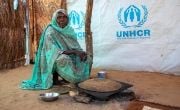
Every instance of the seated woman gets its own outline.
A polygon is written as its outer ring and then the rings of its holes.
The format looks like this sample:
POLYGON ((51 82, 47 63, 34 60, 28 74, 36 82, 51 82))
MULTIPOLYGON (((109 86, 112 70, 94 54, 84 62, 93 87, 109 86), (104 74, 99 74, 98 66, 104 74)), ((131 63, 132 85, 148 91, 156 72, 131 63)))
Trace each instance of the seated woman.
POLYGON ((90 74, 90 67, 92 63, 92 61, 90 57, 83 51, 78 42, 76 38, 76 35, 73 29, 69 26, 68 21, 68 17, 66 11, 63 9, 58 9, 53 15, 51 22, 45 29, 42 34, 40 40, 37 54, 35 60, 35 65, 34 65, 31 79, 22 81, 21 86, 22 89, 49 89, 53 84, 53 74, 56 73, 61 77, 67 81, 71 83, 77 83, 85 80, 89 78, 90 74))

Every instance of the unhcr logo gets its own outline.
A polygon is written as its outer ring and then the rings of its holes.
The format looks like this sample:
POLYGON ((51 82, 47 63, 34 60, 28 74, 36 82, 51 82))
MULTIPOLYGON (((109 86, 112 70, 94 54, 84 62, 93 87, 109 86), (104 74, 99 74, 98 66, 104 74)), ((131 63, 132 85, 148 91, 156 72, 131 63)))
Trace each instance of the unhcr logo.
POLYGON ((69 18, 70 24, 75 30, 77 38, 79 39, 83 39, 85 36, 84 28, 85 24, 85 15, 82 11, 78 12, 74 10, 72 10, 69 14, 69 18))
POLYGON ((130 5, 126 10, 125 9, 123 13, 123 8, 120 8, 118 15, 118 19, 120 24, 125 28, 132 27, 140 27, 146 22, 148 14, 147 8, 144 6, 140 7, 143 9, 141 9, 133 5, 130 5))
POLYGON ((139 29, 137 28, 141 28, 147 20, 148 15, 148 11, 146 7, 147 6, 141 5, 143 6, 138 7, 134 5, 132 5, 128 6, 128 7, 124 9, 125 8, 120 8, 119 12, 118 13, 118 20, 120 24, 126 31, 118 31, 117 33, 117 37, 121 39, 131 39, 146 38, 150 38, 150 31, 149 29, 141 30, 143 29, 139 29))
POLYGON ((79 13, 74 10, 72 10, 69 14, 70 25, 75 29, 79 29, 83 27, 85 22, 84 23, 85 16, 86 15, 82 12, 79 13))

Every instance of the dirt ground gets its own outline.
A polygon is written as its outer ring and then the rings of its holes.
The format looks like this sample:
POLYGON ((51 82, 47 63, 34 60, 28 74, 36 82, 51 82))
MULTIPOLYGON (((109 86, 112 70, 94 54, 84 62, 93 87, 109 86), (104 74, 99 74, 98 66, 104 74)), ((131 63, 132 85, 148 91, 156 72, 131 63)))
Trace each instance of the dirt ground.
MULTIPOLYGON (((75 101, 68 95, 61 95, 59 99, 57 101, 51 102, 44 102, 38 98, 40 93, 43 93, 47 91, 41 90, 37 91, 21 90, 19 87, 20 82, 25 79, 29 78, 31 74, 32 69, 32 65, 29 66, 16 68, 17 69, 7 70, 1 70, 0 73, 0 110, 87 110, 85 109, 92 110, 127 110, 125 109, 132 110, 141 110, 142 106, 141 105, 141 109, 135 108, 132 104, 138 105, 140 103, 136 102, 121 102, 121 103, 115 100, 113 100, 105 102, 100 102, 87 104, 79 103, 75 101)), ((133 87, 131 88, 135 93, 138 99, 136 100, 141 101, 150 102, 168 106, 176 107, 180 107, 180 77, 178 76, 162 74, 158 73, 140 72, 126 72, 110 70, 107 70, 107 77, 110 78, 128 83, 133 84, 133 87)), ((90 77, 95 77, 96 73, 100 70, 98 69, 93 69, 92 72, 92 76, 90 77)), ((180 109, 180 108, 177 108, 177 110, 180 109)), ((168 110, 168 108, 165 109, 168 110)))

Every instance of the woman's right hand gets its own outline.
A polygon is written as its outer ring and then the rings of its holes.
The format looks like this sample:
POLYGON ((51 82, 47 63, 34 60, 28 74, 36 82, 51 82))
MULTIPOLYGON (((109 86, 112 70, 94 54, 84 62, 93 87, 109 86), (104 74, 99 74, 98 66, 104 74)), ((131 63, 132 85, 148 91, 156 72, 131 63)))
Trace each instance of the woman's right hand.
POLYGON ((68 55, 74 54, 80 57, 81 61, 86 61, 87 57, 87 56, 86 52, 77 50, 67 50, 62 53, 68 55))
POLYGON ((87 57, 87 53, 83 51, 76 51, 76 55, 78 55, 80 57, 81 61, 86 61, 87 57))

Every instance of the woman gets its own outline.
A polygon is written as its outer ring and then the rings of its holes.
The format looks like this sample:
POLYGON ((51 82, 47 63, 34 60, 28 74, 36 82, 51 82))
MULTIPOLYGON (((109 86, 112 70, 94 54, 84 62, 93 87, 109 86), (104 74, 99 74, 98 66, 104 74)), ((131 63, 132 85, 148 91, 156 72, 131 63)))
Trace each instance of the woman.
POLYGON ((46 28, 43 32, 40 39, 37 55, 35 59, 35 64, 33 70, 32 76, 30 80, 26 80, 22 82, 21 87, 23 89, 49 89, 53 84, 53 75, 54 73, 58 73, 62 78, 69 82, 73 83, 77 83, 85 80, 89 78, 90 74, 90 66, 92 62, 91 58, 87 56, 87 54, 83 51, 82 50, 76 38, 76 36, 74 30, 69 26, 68 21, 68 17, 66 11, 63 9, 58 9, 53 15, 51 22, 46 28))

